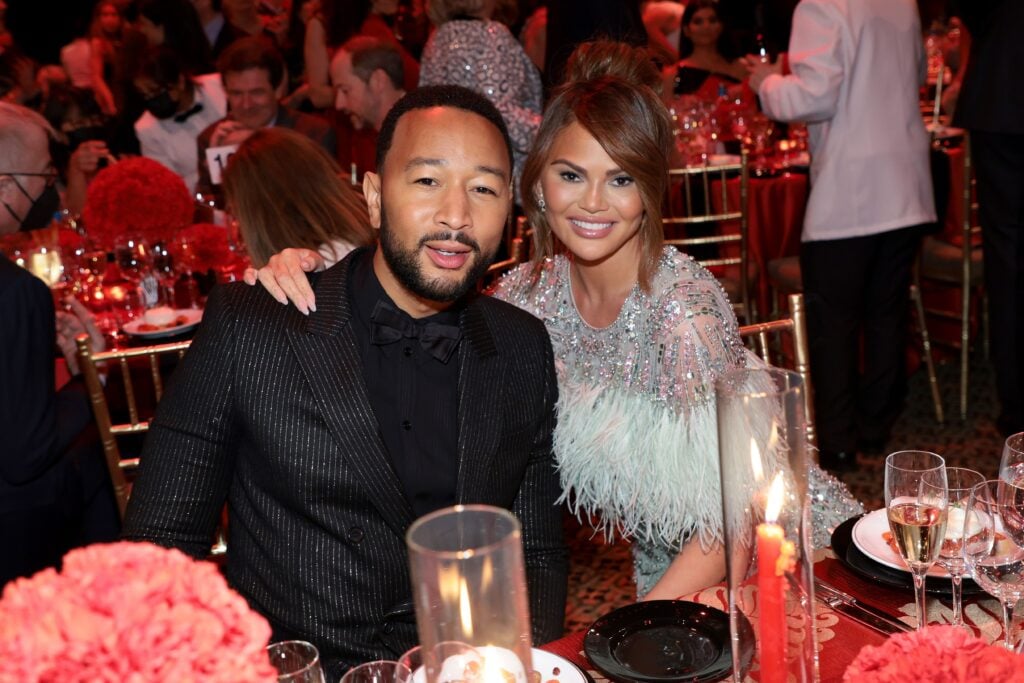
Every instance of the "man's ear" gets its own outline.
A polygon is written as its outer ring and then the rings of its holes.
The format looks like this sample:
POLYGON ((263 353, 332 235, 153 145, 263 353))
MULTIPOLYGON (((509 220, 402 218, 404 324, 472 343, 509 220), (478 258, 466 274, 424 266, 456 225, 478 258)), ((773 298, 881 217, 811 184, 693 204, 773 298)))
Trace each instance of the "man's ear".
POLYGON ((383 91, 385 84, 390 81, 389 77, 384 70, 378 68, 371 73, 367 84, 371 92, 378 94, 383 91))
POLYGON ((368 171, 364 173, 363 182, 363 191, 367 204, 371 227, 376 230, 379 230, 381 226, 381 177, 376 173, 368 171))

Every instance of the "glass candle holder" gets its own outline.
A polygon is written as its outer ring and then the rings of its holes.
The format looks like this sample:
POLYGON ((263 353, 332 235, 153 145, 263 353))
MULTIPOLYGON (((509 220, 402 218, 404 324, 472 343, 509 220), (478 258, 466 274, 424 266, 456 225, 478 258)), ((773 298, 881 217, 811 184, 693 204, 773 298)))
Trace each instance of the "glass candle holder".
POLYGON ((806 421, 803 398, 804 386, 799 374, 773 367, 737 369, 718 378, 716 389, 723 511, 734 681, 743 681, 745 653, 757 652, 753 666, 761 683, 802 683, 819 680, 815 640, 811 530, 807 480, 809 463, 806 445, 806 421))
POLYGON ((450 683, 459 680, 481 683, 527 683, 527 673, 532 670, 530 626, 520 525, 515 516, 503 509, 481 505, 468 505, 442 509, 417 520, 407 533, 416 616, 427 683, 450 683), (480 656, 480 661, 470 661, 464 666, 454 667, 445 654, 453 642, 472 646, 480 656))

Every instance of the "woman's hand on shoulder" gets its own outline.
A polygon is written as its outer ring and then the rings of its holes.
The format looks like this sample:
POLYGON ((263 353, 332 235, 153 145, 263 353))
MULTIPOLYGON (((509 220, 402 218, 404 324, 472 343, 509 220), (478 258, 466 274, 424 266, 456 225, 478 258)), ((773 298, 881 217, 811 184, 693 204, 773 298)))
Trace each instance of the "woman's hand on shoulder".
POLYGON ((314 293, 305 273, 324 270, 326 266, 324 258, 315 251, 301 248, 287 248, 271 257, 266 265, 258 269, 247 268, 242 279, 248 284, 253 286, 258 282, 279 302, 286 305, 290 301, 305 315, 316 310, 314 293))

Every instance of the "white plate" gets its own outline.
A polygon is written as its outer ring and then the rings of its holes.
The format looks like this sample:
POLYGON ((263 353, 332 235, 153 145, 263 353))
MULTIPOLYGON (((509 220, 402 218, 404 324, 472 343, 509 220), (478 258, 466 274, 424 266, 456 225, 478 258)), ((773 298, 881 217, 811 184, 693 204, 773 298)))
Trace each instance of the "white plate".
MULTIPOLYGON (((852 530, 852 539, 857 548, 870 558, 886 566, 909 572, 909 568, 903 559, 883 538, 883 534, 890 531, 885 508, 867 514, 857 521, 852 530)), ((928 570, 928 576, 949 578, 948 572, 936 563, 928 570)))
POLYGON ((187 322, 170 327, 164 327, 157 330, 145 331, 139 328, 147 324, 143 317, 127 322, 123 327, 124 331, 133 336, 148 339, 158 339, 177 335, 190 330, 197 326, 201 320, 204 311, 196 309, 178 309, 173 312, 175 320, 180 316, 187 318, 187 322))
POLYGON ((717 166, 724 165, 739 164, 741 161, 741 155, 725 154, 712 154, 707 157, 707 161, 708 165, 717 166))
MULTIPOLYGON (((552 653, 536 648, 532 648, 531 655, 533 669, 540 673, 541 683, 556 680, 560 683, 589 683, 581 669, 568 660, 552 653), (554 673, 557 668, 558 674, 554 673)), ((420 667, 413 674, 413 683, 426 683, 425 668, 420 667)))

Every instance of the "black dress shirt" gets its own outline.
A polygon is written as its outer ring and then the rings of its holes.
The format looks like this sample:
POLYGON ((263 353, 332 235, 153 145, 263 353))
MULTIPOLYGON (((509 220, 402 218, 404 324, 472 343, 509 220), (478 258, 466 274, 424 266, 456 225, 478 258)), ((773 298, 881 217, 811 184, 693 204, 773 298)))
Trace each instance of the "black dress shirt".
POLYGON ((425 318, 413 319, 398 308, 384 290, 373 270, 373 250, 355 256, 349 285, 354 305, 353 327, 363 361, 363 372, 370 402, 396 473, 415 515, 420 516, 455 503, 458 435, 457 423, 459 362, 455 353, 445 362, 441 362, 422 347, 415 338, 404 338, 389 344, 374 344, 371 340, 371 322, 377 302, 383 302, 399 310, 399 314, 419 327, 429 322, 458 326, 460 313, 455 307, 425 318))

